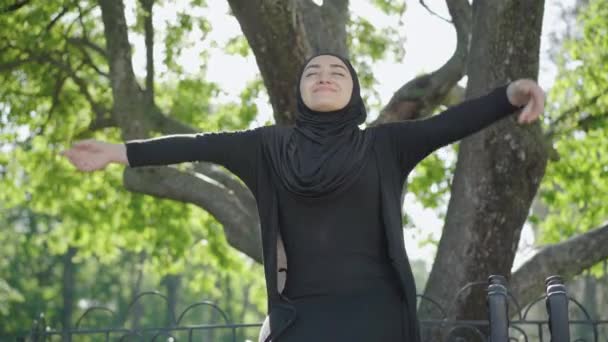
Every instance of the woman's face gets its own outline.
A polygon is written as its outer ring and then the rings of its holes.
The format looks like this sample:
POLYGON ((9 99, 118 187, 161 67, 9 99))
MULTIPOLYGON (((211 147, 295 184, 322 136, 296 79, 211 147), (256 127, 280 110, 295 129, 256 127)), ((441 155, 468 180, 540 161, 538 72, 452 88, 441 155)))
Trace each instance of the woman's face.
POLYGON ((349 103, 353 88, 353 83, 351 75, 347 67, 339 58, 329 55, 320 55, 310 60, 303 72, 299 87, 303 102, 310 110, 326 112, 342 109, 349 103))

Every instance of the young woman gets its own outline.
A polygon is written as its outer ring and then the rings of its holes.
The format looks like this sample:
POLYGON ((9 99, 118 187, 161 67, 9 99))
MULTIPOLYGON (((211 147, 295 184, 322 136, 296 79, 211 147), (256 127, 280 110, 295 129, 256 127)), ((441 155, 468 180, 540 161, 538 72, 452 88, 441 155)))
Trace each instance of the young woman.
POLYGON ((356 72, 348 60, 334 54, 321 54, 311 58, 304 65, 296 92, 298 111, 295 126, 269 126, 243 131, 170 136, 115 144, 91 140, 81 141, 63 153, 80 171, 102 170, 108 163, 115 162, 133 167, 171 164, 190 161, 208 161, 223 165, 243 180, 256 197, 261 225, 269 316, 265 341, 293 342, 298 341, 419 341, 414 280, 404 246, 401 222, 400 198, 402 186, 413 167, 436 149, 472 134, 525 106, 519 117, 519 123, 530 123, 537 119, 544 107, 544 92, 533 80, 521 79, 497 88, 484 96, 464 102, 428 119, 385 124, 361 130, 358 125, 366 121, 366 113, 356 72), (285 284, 279 281, 279 272, 287 273, 285 284))

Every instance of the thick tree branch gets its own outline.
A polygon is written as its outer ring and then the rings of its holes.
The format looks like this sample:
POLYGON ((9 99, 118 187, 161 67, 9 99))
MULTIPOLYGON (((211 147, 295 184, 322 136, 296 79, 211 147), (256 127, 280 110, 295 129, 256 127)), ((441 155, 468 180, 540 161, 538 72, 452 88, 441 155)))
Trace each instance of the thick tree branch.
POLYGON ((144 92, 145 99, 147 104, 150 105, 154 102, 154 78, 155 74, 154 67, 154 58, 153 54, 154 48, 154 38, 153 15, 153 8, 154 0, 139 0, 143 8, 146 53, 146 84, 144 92))
POLYGON ((444 21, 449 22, 447 23, 452 23, 452 21, 446 18, 445 18, 434 11, 426 4, 424 0, 419 0, 419 3, 431 14, 439 18, 444 21))
MULTIPOLYGON (((245 204, 246 207, 255 209, 255 200, 249 189, 229 173, 214 164, 205 162, 193 163, 194 171, 212 178, 223 185, 228 189, 233 192, 240 202, 245 204)), ((200 131, 184 123, 164 114, 154 105, 154 109, 150 115, 151 118, 155 123, 156 130, 166 135, 173 134, 187 134, 200 133, 200 131)))
POLYGON ((110 73, 111 86, 114 103, 113 113, 118 113, 116 119, 125 139, 134 139, 144 137, 149 131, 149 127, 146 126, 145 113, 146 106, 142 106, 142 93, 136 81, 131 59, 131 48, 128 38, 127 24, 124 13, 124 6, 122 0, 99 0, 104 28, 110 73))
POLYGON ((82 59, 83 64, 84 64, 88 66, 95 71, 95 73, 102 77, 108 79, 109 81, 110 77, 109 72, 101 70, 96 64, 95 64, 90 56, 85 50, 81 50, 83 57, 83 61, 82 59))
MULTIPOLYGON (((211 173, 212 165, 205 163, 194 166, 202 173, 197 177, 166 167, 148 169, 148 171, 126 169, 124 182, 127 189, 165 198, 194 203, 206 209, 224 224, 229 243, 253 257, 259 257, 261 254, 245 243, 256 240, 245 237, 253 231, 249 225, 256 220, 250 218, 238 220, 243 217, 234 213, 243 205, 233 190, 227 189, 219 183, 200 180, 211 173), (244 238, 246 242, 241 242, 238 238, 244 238)), ((169 132, 160 128, 179 126, 182 134, 187 126, 168 119, 152 104, 148 103, 135 80, 132 66, 123 5, 121 1, 111 0, 100 0, 104 23, 114 103, 113 113, 123 131, 123 140, 145 137, 153 131, 169 132)), ((240 212, 255 214, 255 209, 247 209, 240 212)))
POLYGON ((515 271, 510 282, 512 293, 523 307, 543 293, 544 287, 543 279, 551 275, 559 275, 567 280, 572 278, 592 266, 608 258, 608 224, 571 238, 560 243, 544 247, 533 257, 515 271))
POLYGON ((331 9, 339 11, 343 11, 348 10, 349 0, 334 0, 330 1, 323 1, 322 8, 328 9, 332 8, 331 9))
POLYGON ((50 31, 55 24, 66 14, 67 14, 70 8, 64 5, 62 8, 62 11, 55 16, 46 27, 45 30, 46 32, 50 31))
MULTIPOLYGON (((110 69, 110 76, 114 101, 113 113, 123 133, 123 139, 127 140, 145 137, 154 131, 159 131, 164 134, 181 133, 194 133, 193 129, 164 115, 152 104, 146 102, 143 94, 135 80, 131 62, 130 47, 128 40, 127 29, 122 1, 112 0, 100 0, 104 25, 110 69)), ((212 179, 222 186, 222 192, 204 191, 198 193, 196 198, 189 197, 189 202, 198 204, 211 212, 223 223, 227 223, 226 230, 229 239, 238 245, 232 232, 236 229, 248 229, 247 232, 251 233, 251 219, 230 228, 230 222, 229 206, 218 207, 224 197, 224 203, 231 203, 233 212, 236 208, 247 208, 241 210, 251 216, 257 217, 257 211, 250 204, 255 203, 249 190, 226 172, 220 172, 219 168, 209 163, 196 163, 194 166, 200 177, 212 179)), ((131 185, 140 184, 134 188, 141 192, 179 200, 179 191, 183 191, 186 196, 190 191, 203 183, 200 179, 192 176, 188 177, 189 182, 183 182, 185 174, 166 168, 158 168, 157 172, 177 177, 174 181, 169 178, 162 180, 142 176, 138 183, 131 179, 131 185), (160 187, 168 182, 182 187, 160 187)), ((249 255, 256 256, 250 249, 244 249, 249 255)), ((125 173, 127 180, 132 171, 128 170, 125 173)), ((243 233, 235 236, 247 236, 243 233)))
MULTIPOLYGON (((90 55, 84 47, 87 47, 87 43, 83 43, 84 39, 78 38, 66 38, 67 42, 77 47, 81 53, 83 58, 82 62, 86 65, 90 67, 99 75, 103 77, 108 79, 110 78, 109 73, 100 69, 93 61, 90 55)), ((105 58, 105 52, 101 55, 105 58)), ((93 43, 87 42, 91 44, 93 43)))
POLYGON ((36 59, 32 57, 28 57, 23 59, 1 63, 0 64, 0 72, 4 72, 11 71, 15 69, 24 64, 37 61, 36 60, 36 59))
POLYGON ((10 13, 8 12, 13 12, 19 9, 28 4, 31 0, 18 0, 14 3, 6 6, 1 9, 0 8, 0 13, 5 14, 10 13))
POLYGON ((229 4, 241 27, 254 54, 270 98, 277 124, 290 124, 294 122, 294 113, 296 112, 295 85, 301 65, 307 57, 318 51, 330 51, 346 54, 346 21, 348 17, 347 1, 325 1, 322 9, 310 1, 243 0, 229 0, 229 4))
POLYGON ((147 167, 134 169, 126 168, 124 175, 124 182, 126 189, 155 196, 193 204, 205 209, 210 213, 223 225, 228 242, 237 249, 243 252, 257 261, 261 263, 261 244, 259 230, 251 227, 259 227, 259 223, 256 208, 248 206, 240 201, 231 191, 220 184, 199 175, 180 171, 174 168, 166 167, 147 167))
MULTIPOLYGON (((117 126, 116 117, 133 114, 118 112, 116 108, 111 112, 95 101, 89 91, 87 82, 79 76, 74 68, 59 59, 47 54, 36 54, 32 51, 24 51, 30 54, 29 58, 1 65, 0 70, 5 68, 9 70, 29 62, 35 62, 53 65, 71 78, 92 108, 94 117, 89 126, 89 130, 93 131, 108 127, 117 126)), ((195 163, 193 166, 196 173, 203 174, 225 186, 230 193, 252 213, 256 214, 255 200, 249 190, 240 182, 228 172, 221 168, 210 163, 195 163)), ((164 134, 191 133, 198 133, 198 130, 163 114, 155 105, 151 111, 145 112, 142 121, 148 123, 142 126, 147 127, 145 131, 158 131, 164 134)), ((107 58, 106 51, 92 43, 86 38, 68 38, 70 43, 81 47, 83 52, 85 47, 92 49, 107 58)), ((135 125, 137 122, 128 122, 127 125, 135 125)), ((125 97, 126 102, 132 100, 125 97)), ((122 94, 119 99, 124 98, 122 94)))
POLYGON ((281 124, 287 124, 293 122, 296 103, 293 95, 295 90, 294 85, 300 66, 311 49, 307 39, 297 27, 296 1, 232 0, 227 0, 254 54, 272 105, 276 123, 281 124))
POLYGON ((95 116, 88 126, 88 130, 93 131, 97 131, 106 128, 112 127, 116 127, 116 121, 110 116, 106 115, 102 116, 96 115, 95 116))
POLYGON ((402 86, 394 95, 375 121, 371 125, 397 121, 414 119, 430 115, 434 109, 448 96, 457 83, 465 75, 470 42, 472 10, 467 0, 455 0, 447 2, 450 13, 452 17, 457 36, 457 44, 455 52, 447 62, 435 72, 418 77, 402 86))
POLYGON ((67 42, 76 46, 82 47, 85 48, 85 47, 90 49, 96 52, 107 60, 108 56, 106 50, 100 46, 92 42, 86 38, 84 37, 70 37, 66 38, 67 42))
MULTIPOLYGON (((10 63, 4 63, 1 67, 11 70, 25 63, 34 62, 53 66, 75 83, 95 114, 88 130, 95 130, 105 127, 119 125, 123 130, 125 139, 143 137, 155 131, 167 134, 178 133, 194 133, 198 131, 164 115, 154 106, 146 102, 135 80, 131 65, 130 52, 122 5, 121 1, 100 1, 105 28, 107 51, 91 42, 85 35, 81 38, 67 38, 69 43, 80 49, 84 56, 79 67, 88 66, 105 75, 93 63, 88 50, 92 50, 104 57, 110 65, 109 77, 113 91, 114 105, 111 111, 97 103, 88 88, 87 82, 78 73, 78 69, 62 58, 51 53, 42 54, 32 51, 24 51, 27 58, 10 63)), ((256 260, 261 261, 259 234, 257 228, 257 208, 252 194, 239 180, 221 167, 208 163, 193 163, 193 172, 184 172, 171 167, 152 168, 148 170, 139 170, 127 169, 125 173, 125 187, 130 190, 157 196, 195 204, 209 211, 224 225, 227 238, 231 245, 249 255, 256 260)), ((153 69, 148 68, 149 73, 147 89, 151 90, 153 69)), ((58 102, 59 96, 57 92, 53 98, 52 112, 58 102)), ((152 4, 150 0, 142 0, 142 2, 152 4)), ((153 45, 147 45, 151 52, 153 45)), ((154 61, 149 60, 150 67, 154 61)), ((153 28, 148 27, 150 34, 153 28)))
POLYGON ((332 1, 324 1, 321 7, 310 1, 295 1, 296 7, 295 16, 298 28, 307 39, 307 41, 310 46, 311 53, 326 52, 334 52, 348 57, 348 49, 346 45, 346 30, 348 19, 348 1, 344 0, 334 0, 332 1))

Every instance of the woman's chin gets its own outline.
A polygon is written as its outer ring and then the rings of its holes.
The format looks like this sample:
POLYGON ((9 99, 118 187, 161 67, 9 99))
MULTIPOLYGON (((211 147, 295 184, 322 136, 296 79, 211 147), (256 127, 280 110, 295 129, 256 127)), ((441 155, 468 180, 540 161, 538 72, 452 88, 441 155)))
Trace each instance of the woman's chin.
POLYGON ((329 112, 341 109, 345 106, 341 106, 334 103, 318 103, 313 106, 314 107, 308 107, 311 109, 315 111, 322 112, 329 112))

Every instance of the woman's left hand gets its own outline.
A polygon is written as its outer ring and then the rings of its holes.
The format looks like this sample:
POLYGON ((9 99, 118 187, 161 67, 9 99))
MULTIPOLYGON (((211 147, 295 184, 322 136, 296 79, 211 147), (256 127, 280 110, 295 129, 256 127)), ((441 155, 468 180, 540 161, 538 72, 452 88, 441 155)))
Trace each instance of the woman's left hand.
POLYGON ((534 80, 528 79, 518 79, 518 80, 511 82, 507 88, 507 96, 511 104, 515 106, 525 106, 519 115, 518 120, 519 124, 527 123, 531 123, 538 119, 544 110, 545 94, 543 90, 534 80))

